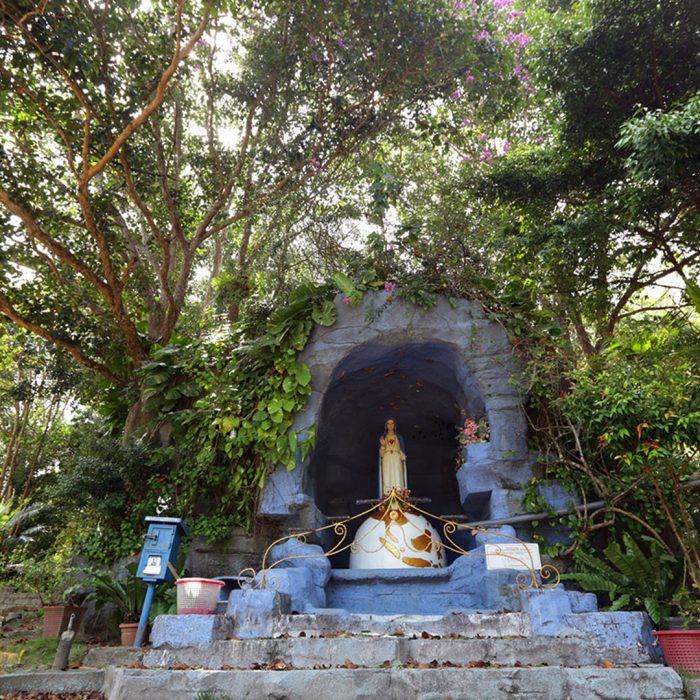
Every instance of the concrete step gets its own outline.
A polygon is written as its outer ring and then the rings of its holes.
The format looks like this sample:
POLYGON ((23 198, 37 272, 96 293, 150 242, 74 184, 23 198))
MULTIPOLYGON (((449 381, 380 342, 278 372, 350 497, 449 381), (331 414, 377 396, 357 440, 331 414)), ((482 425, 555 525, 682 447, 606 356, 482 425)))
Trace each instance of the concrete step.
POLYGON ((276 700, 376 700, 438 700, 555 700, 683 700, 682 680, 671 668, 653 667, 603 669, 599 667, 567 668, 418 668, 298 670, 260 671, 172 670, 113 668, 106 671, 105 693, 108 700, 133 700, 138 697, 153 700, 194 700, 198 694, 207 691, 218 698, 234 700, 270 698, 276 700))
POLYGON ((514 666, 562 666, 571 667, 598 666, 609 663, 616 666, 651 663, 648 654, 636 648, 606 648, 578 638, 486 638, 482 639, 432 638, 425 632, 423 637, 391 637, 355 636, 324 638, 295 637, 272 639, 250 639, 219 641, 200 647, 147 649, 126 662, 120 649, 114 654, 107 648, 90 650, 84 662, 86 666, 103 667, 127 663, 137 663, 148 668, 258 669, 278 662, 297 669, 310 669, 341 665, 347 661, 351 664, 372 668, 405 664, 435 664, 514 666))
POLYGON ((398 631, 409 637, 413 635, 420 636, 423 632, 441 636, 456 635, 460 637, 490 637, 527 636, 529 629, 529 621, 526 615, 522 613, 453 613, 445 615, 391 615, 349 614, 345 611, 321 610, 314 614, 296 614, 282 615, 277 625, 278 629, 296 637, 302 631, 308 636, 314 636, 343 633, 351 630, 357 634, 391 635, 398 631))
POLYGON ((24 671, 12 673, 0 673, 0 698, 4 697, 4 693, 17 692, 48 693, 61 694, 102 691, 105 678, 105 671, 93 669, 83 669, 74 671, 24 671))

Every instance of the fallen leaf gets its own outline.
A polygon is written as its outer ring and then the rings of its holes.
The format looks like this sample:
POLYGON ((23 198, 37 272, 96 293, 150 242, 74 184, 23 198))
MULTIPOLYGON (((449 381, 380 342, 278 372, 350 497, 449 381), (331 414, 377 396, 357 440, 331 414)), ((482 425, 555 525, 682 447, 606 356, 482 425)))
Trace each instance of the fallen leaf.
POLYGON ((395 631, 391 633, 391 636, 402 637, 406 636, 405 635, 405 634, 402 630, 398 629, 395 630, 395 631))
POLYGON ((482 660, 473 660, 468 663, 469 668, 484 668, 488 666, 488 662, 486 662, 482 660))
POLYGON ((392 664, 390 660, 385 660, 381 665, 382 668, 390 668, 392 664))
POLYGON ((269 670, 285 670, 289 667, 283 660, 279 659, 274 659, 266 668, 269 670))
POLYGON ((348 659, 346 659, 343 664, 344 667, 348 669, 355 669, 359 668, 359 666, 348 659))
POLYGON ((602 662, 601 666, 606 669, 615 668, 615 664, 611 661, 606 659, 602 662))

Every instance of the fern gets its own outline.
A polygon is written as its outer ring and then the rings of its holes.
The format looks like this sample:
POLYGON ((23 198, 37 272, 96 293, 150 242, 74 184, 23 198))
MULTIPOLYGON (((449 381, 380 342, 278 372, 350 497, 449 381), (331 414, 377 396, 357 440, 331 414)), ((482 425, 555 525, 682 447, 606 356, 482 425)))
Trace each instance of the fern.
POLYGON ((575 556, 578 572, 563 575, 562 579, 575 581, 586 591, 606 593, 612 603, 608 610, 644 609, 656 624, 670 612, 670 602, 674 596, 673 583, 677 579, 675 575, 681 564, 679 560, 669 554, 653 539, 643 538, 649 549, 648 554, 629 534, 623 533, 624 551, 618 542, 612 542, 603 550, 604 560, 578 549, 575 556))

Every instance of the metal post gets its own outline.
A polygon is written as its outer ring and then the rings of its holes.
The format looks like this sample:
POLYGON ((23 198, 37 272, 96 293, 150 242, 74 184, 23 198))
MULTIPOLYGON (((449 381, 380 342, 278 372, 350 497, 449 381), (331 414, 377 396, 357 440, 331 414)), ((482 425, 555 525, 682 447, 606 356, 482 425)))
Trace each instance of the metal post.
POLYGON ((135 647, 142 647, 143 639, 148 622, 150 611, 154 596, 156 584, 153 582, 148 582, 148 586, 144 601, 135 641, 135 647))

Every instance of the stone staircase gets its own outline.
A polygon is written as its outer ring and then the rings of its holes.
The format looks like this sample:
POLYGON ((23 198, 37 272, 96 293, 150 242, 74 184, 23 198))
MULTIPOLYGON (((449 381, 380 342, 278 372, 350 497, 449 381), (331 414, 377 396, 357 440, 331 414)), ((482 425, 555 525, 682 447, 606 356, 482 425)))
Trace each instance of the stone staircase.
POLYGON ((105 669, 104 690, 107 700, 152 700, 193 699, 206 690, 215 698, 334 700, 362 698, 404 699, 523 700, 679 700, 684 698, 681 678, 672 670, 657 663, 646 646, 633 643, 625 647, 610 647, 587 634, 547 637, 532 634, 527 613, 459 613, 442 616, 411 616, 339 615, 331 613, 283 615, 278 625, 285 630, 270 638, 221 639, 202 646, 163 646, 144 650, 107 648, 91 649, 84 665, 105 669))

